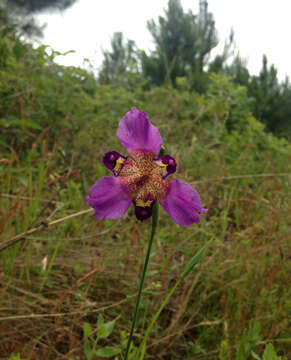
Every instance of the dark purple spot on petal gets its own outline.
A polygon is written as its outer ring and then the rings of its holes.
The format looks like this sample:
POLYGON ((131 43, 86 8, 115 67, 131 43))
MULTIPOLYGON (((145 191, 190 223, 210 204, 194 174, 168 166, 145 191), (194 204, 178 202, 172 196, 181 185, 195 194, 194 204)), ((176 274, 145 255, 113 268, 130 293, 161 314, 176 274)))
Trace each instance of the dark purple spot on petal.
POLYGON ((118 165, 118 161, 122 162, 124 160, 125 162, 126 158, 127 157, 122 156, 122 155, 115 151, 111 151, 106 153, 103 158, 103 163, 108 169, 112 171, 115 176, 117 176, 122 166, 119 163, 118 165))
POLYGON ((154 201, 153 200, 150 206, 143 207, 141 206, 137 206, 135 201, 133 201, 135 209, 135 214, 137 219, 141 221, 145 221, 146 220, 152 216, 152 210, 154 203, 154 201))
POLYGON ((163 164, 167 165, 166 172, 166 173, 163 177, 164 179, 168 176, 176 172, 177 165, 175 159, 169 155, 168 154, 163 156, 158 160, 161 160, 163 164))

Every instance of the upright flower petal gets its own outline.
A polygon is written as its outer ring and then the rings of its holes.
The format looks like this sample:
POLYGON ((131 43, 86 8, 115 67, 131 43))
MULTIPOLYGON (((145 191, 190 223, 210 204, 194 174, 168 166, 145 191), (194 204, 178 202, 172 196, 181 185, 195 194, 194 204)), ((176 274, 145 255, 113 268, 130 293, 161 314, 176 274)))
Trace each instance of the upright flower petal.
POLYGON ((174 222, 182 226, 186 226, 200 221, 200 212, 207 212, 207 209, 202 209, 200 198, 198 193, 188 184, 182 181, 180 181, 175 179, 170 181, 170 188, 168 193, 166 197, 162 200, 160 202, 165 211, 170 215, 174 222))
POLYGON ((86 199, 88 205, 94 208, 94 216, 100 219, 113 219, 121 217, 128 209, 131 204, 131 200, 127 193, 122 186, 117 178, 110 176, 106 176, 101 178, 98 182, 91 187, 89 195, 86 199))
POLYGON ((136 150, 152 151, 155 155, 159 153, 162 143, 162 139, 159 132, 157 128, 151 124, 144 111, 139 111, 134 107, 122 118, 120 122, 118 127, 117 136, 120 140, 125 148, 126 148, 130 154, 136 150))

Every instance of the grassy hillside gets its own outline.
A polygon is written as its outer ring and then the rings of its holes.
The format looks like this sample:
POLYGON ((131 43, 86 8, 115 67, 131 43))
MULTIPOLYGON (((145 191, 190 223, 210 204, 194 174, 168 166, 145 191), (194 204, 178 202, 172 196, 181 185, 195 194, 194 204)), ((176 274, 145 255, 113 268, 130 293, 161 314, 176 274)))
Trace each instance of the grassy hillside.
MULTIPOLYGON (((290 143, 265 132, 263 125, 252 116, 245 88, 234 85, 229 78, 214 75, 208 92, 202 96, 182 88, 160 87, 146 92, 141 84, 130 88, 99 86, 91 73, 79 69, 59 66, 54 63, 55 53, 43 46, 35 49, 19 40, 12 32, 0 40, 0 168, 1 174, 0 241, 0 359, 103 359, 108 345, 118 350, 123 347, 128 333, 147 242, 150 234, 150 222, 139 223, 131 211, 118 221, 97 221, 84 201, 89 189, 100 177, 109 173, 100 161, 104 153, 111 150, 125 152, 115 135, 119 120, 133 106, 146 111, 153 124, 158 127, 162 135, 166 152, 174 156, 178 163, 177 177, 191 183, 201 195, 203 206, 209 209, 200 224, 182 228, 174 224, 166 213, 161 214, 134 340, 135 348, 139 346, 149 323, 190 258, 209 240, 210 244, 200 262, 177 290, 164 310, 150 335, 146 359, 207 359, 246 360, 254 357, 258 359, 290 359, 290 306, 290 203, 287 192, 290 181, 290 143)), ((123 359, 117 353, 115 359, 123 359)))

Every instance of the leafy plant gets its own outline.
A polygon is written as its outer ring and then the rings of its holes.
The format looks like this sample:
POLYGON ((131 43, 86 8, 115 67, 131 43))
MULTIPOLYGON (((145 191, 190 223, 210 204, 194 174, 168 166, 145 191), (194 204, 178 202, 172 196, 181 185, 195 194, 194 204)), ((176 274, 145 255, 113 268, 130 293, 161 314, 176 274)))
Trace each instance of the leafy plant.
POLYGON ((85 322, 83 325, 84 353, 87 360, 91 360, 95 355, 100 356, 106 358, 110 358, 120 353, 121 351, 120 349, 115 347, 109 346, 99 347, 97 350, 97 346, 101 339, 102 340, 108 338, 111 334, 114 328, 116 319, 105 323, 103 317, 100 313, 96 325, 96 329, 94 330, 89 323, 85 322))
POLYGON ((270 342, 269 344, 266 345, 263 355, 263 359, 261 360, 281 360, 281 357, 277 356, 277 355, 273 346, 270 342))
POLYGON ((265 343, 261 341, 261 336, 259 335, 260 329, 260 328, 259 324, 255 324, 251 326, 250 326, 249 330, 244 329, 243 335, 239 343, 237 352, 235 360, 247 360, 251 355, 255 360, 260 360, 260 358, 255 352, 256 349, 258 345, 265 343))

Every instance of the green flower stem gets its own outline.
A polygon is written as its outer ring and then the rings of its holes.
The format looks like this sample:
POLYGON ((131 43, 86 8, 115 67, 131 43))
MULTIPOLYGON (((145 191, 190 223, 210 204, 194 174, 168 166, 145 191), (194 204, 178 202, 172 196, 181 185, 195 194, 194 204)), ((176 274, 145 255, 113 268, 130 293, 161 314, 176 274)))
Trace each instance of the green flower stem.
POLYGON ((143 287, 150 256, 152 246, 154 237, 158 223, 159 213, 159 205, 156 201, 153 207, 152 224, 151 236, 149 241, 146 255, 143 270, 141 279, 138 291, 137 299, 136 303, 132 322, 129 336, 125 355, 124 360, 127 360, 134 330, 140 302, 143 287))
POLYGON ((185 278, 192 270, 194 266, 198 263, 202 256, 205 250, 208 246, 209 242, 201 248, 192 258, 188 263, 184 269, 184 270, 173 287, 168 294, 157 312, 154 316, 149 326, 146 331, 143 341, 141 345, 141 356, 140 354, 139 360, 143 360, 145 355, 147 340, 150 333, 155 323, 159 317, 161 313, 179 285, 182 283, 185 278))

